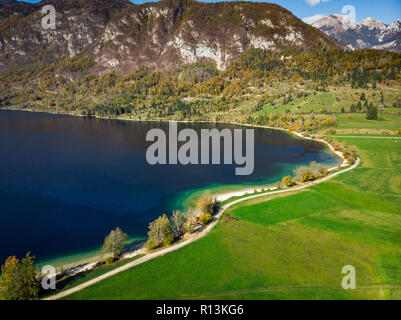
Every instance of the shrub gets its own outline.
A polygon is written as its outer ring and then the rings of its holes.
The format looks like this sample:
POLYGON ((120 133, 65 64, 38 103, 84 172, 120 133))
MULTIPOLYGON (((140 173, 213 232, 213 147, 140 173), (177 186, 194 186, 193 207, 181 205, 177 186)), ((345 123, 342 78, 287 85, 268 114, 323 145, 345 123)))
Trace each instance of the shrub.
POLYGON ((200 223, 204 226, 205 226, 209 223, 212 218, 212 215, 208 213, 206 213, 202 215, 199 219, 200 223))
POLYGON ((167 234, 163 240, 163 246, 167 246, 171 245, 174 239, 173 238, 172 234, 168 234, 168 236, 167 234))
POLYGON ((159 245, 156 240, 152 239, 148 239, 145 244, 145 248, 149 250, 149 251, 152 250, 156 249, 159 245))
POLYGON ((401 128, 399 128, 398 133, 398 135, 401 135, 401 128))
POLYGON ((114 262, 114 257, 110 256, 110 257, 105 258, 105 264, 108 265, 109 265, 114 262))
POLYGON ((344 144, 336 142, 337 143, 333 143, 332 145, 335 151, 340 151, 341 153, 344 149, 344 144))
POLYGON ((287 177, 283 177, 282 180, 282 184, 286 186, 287 187, 291 187, 295 185, 295 181, 290 177, 292 176, 285 176, 287 177))

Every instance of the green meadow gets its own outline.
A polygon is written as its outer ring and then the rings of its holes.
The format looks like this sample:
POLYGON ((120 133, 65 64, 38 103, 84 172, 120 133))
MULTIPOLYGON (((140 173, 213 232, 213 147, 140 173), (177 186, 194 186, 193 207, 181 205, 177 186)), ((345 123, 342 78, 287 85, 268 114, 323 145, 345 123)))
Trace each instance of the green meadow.
POLYGON ((352 114, 342 114, 336 115, 339 123, 338 129, 376 129, 393 130, 397 130, 401 128, 401 114, 380 114, 380 120, 366 120, 366 113, 354 113, 352 114))
POLYGON ((268 196, 242 202, 228 209, 216 227, 205 237, 181 249, 123 272, 67 297, 65 299, 401 299, 401 139, 386 137, 382 139, 362 139, 357 134, 335 139, 358 148, 362 162, 360 166, 329 181, 300 191, 278 196, 268 196), (341 286, 343 275, 341 271, 344 265, 353 265, 356 269, 356 290, 344 290, 341 286))

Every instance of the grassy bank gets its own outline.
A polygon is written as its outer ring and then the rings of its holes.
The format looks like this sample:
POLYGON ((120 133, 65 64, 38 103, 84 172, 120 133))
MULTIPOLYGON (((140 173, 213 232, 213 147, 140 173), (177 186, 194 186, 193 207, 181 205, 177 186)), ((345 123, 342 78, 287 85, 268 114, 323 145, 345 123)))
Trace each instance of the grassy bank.
POLYGON ((390 138, 372 140, 350 137, 336 139, 358 147, 363 162, 361 166, 328 182, 266 202, 266 198, 254 199, 237 205, 227 211, 220 224, 204 238, 180 250, 131 269, 67 297, 69 299, 198 299, 274 299, 397 299, 401 298, 401 157, 400 140, 390 138), (349 263, 357 269, 357 290, 346 291, 341 288, 341 268, 349 263))
MULTIPOLYGON (((99 247, 96 249, 80 252, 74 254, 61 256, 56 258, 50 259, 46 259, 37 261, 36 266, 38 270, 42 267, 46 265, 51 265, 55 267, 58 273, 59 272, 81 265, 89 263, 96 262, 99 260, 100 250, 102 243, 99 243, 99 247)), ((136 237, 134 238, 130 238, 127 242, 127 247, 129 248, 145 240, 145 237, 136 237)))

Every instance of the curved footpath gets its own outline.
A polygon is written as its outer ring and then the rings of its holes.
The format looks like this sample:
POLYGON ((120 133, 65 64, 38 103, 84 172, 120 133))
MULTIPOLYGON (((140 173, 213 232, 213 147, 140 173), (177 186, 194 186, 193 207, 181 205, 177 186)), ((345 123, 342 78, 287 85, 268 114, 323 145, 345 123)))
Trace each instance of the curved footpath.
MULTIPOLYGON (((304 189, 308 187, 322 183, 341 174, 354 169, 360 164, 360 158, 358 157, 357 161, 350 167, 327 176, 321 179, 298 186, 282 190, 280 190, 254 195, 236 200, 227 204, 220 208, 213 221, 201 232, 196 234, 190 238, 166 248, 150 253, 145 256, 124 265, 100 276, 77 286, 44 299, 45 300, 56 300, 67 296, 88 287, 101 281, 133 267, 148 261, 179 249, 203 237, 210 232, 213 227, 218 223, 219 219, 228 208, 240 202, 256 198, 282 193, 292 192, 298 190, 304 189)), ((332 149, 332 146, 326 142, 324 143, 328 144, 332 149)), ((342 153, 340 157, 344 160, 342 153)))

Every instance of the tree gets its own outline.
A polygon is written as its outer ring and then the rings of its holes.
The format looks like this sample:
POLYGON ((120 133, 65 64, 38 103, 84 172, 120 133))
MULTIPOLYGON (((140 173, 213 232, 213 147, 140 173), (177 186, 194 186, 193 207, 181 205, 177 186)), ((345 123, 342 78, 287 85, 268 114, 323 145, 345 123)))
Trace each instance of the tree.
POLYGON ((204 226, 205 226, 209 223, 212 218, 212 215, 208 213, 203 214, 199 219, 199 222, 204 226))
POLYGON ((343 150, 343 154, 345 158, 351 165, 354 164, 357 159, 358 155, 357 156, 357 151, 356 147, 352 146, 349 146, 343 150))
POLYGON ((208 194, 204 194, 198 201, 197 204, 197 208, 198 208, 201 215, 207 213, 213 215, 214 213, 216 202, 215 200, 211 198, 208 194))
POLYGON ((282 184, 286 186, 287 187, 291 187, 295 185, 295 181, 293 180, 291 176, 285 176, 287 177, 283 177, 282 180, 282 184))
POLYGON ((116 229, 111 231, 109 235, 105 238, 103 246, 101 251, 104 253, 111 253, 113 258, 116 258, 122 254, 125 248, 125 243, 128 239, 128 235, 121 230, 121 229, 117 227, 116 229))
POLYGON ((309 181, 312 181, 325 176, 328 174, 328 169, 320 164, 316 162, 311 162, 309 166, 309 167, 302 166, 297 168, 294 172, 295 174, 295 180, 301 182, 301 183, 309 181))
POLYGON ((326 176, 328 173, 328 169, 322 165, 314 161, 310 164, 309 168, 311 171, 314 179, 317 179, 326 176))
POLYGON ((358 111, 362 111, 362 106, 361 101, 358 101, 357 108, 358 111))
POLYGON ((162 245, 168 245, 172 243, 173 239, 173 233, 170 221, 167 216, 164 214, 157 219, 149 224, 148 240, 149 244, 147 245, 154 244, 149 247, 158 247, 162 245))
POLYGON ((302 166, 294 170, 294 172, 295 180, 300 182, 301 183, 313 180, 313 175, 311 171, 308 167, 302 166))
POLYGON ((7 300, 30 300, 38 297, 39 289, 38 281, 36 280, 34 262, 35 264, 35 257, 28 252, 24 258, 21 261, 14 256, 8 257, 1 269, 2 274, 0 282, 2 289, 2 293, 7 300))
POLYGON ((381 106, 385 106, 385 102, 383 92, 381 92, 380 102, 381 106))
POLYGON ((368 108, 367 113, 367 120, 378 120, 378 116, 377 109, 376 107, 371 107, 373 108, 368 108))
POLYGON ((182 213, 178 210, 174 210, 170 219, 170 220, 173 236, 175 238, 179 237, 182 231, 182 227, 184 222, 185 222, 185 218, 182 213))
POLYGON ((360 97, 360 100, 363 101, 366 99, 365 94, 364 92, 363 92, 360 97))

